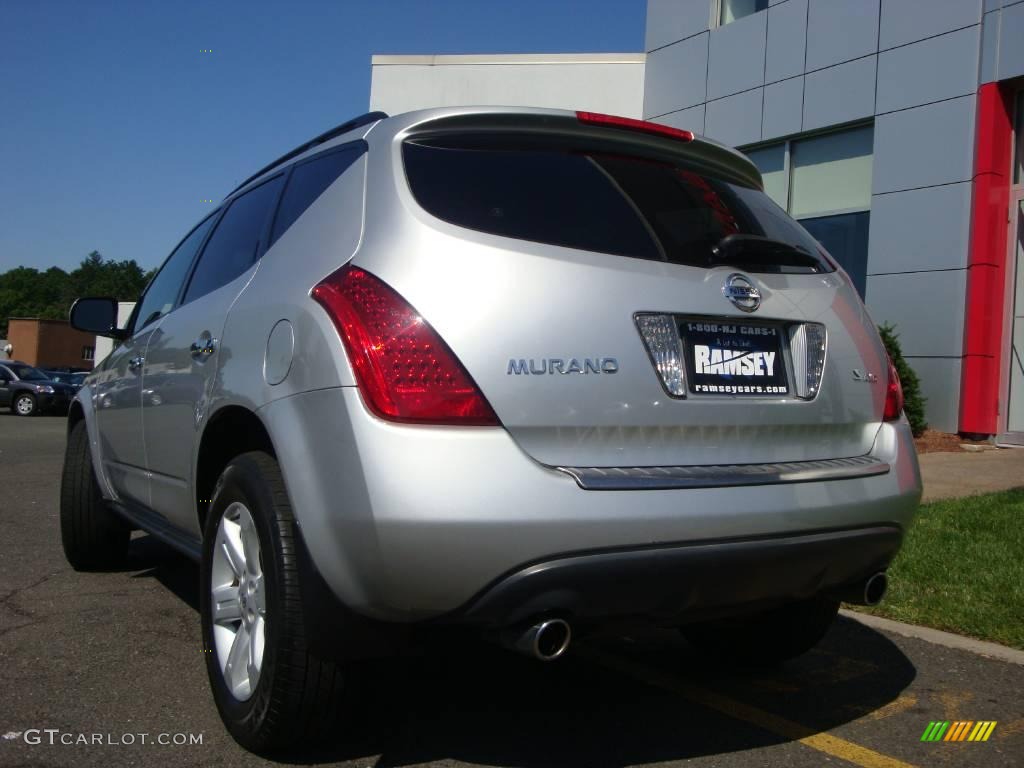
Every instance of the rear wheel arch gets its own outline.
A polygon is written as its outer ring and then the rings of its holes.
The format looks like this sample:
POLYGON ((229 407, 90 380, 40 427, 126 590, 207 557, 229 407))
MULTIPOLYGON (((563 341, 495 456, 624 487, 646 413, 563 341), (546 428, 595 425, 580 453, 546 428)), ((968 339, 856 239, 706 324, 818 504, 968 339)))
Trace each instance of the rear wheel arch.
POLYGON ((196 459, 194 473, 194 487, 197 518, 200 530, 204 529, 207 514, 218 478, 231 460, 240 455, 252 451, 261 451, 273 457, 277 455, 268 431, 260 418, 252 411, 242 406, 230 405, 217 410, 208 421, 203 431, 196 459))

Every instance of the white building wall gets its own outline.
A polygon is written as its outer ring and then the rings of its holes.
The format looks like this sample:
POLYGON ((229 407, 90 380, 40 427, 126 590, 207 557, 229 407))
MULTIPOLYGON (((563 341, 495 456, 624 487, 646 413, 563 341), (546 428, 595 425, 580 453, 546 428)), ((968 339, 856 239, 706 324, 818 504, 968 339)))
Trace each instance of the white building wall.
POLYGON ((594 111, 640 118, 643 110, 645 54, 623 54, 522 54, 502 55, 372 56, 370 109, 395 114, 418 109, 442 106, 527 106, 594 111))
MULTIPOLYGON (((94 349, 94 364, 97 364, 112 352, 114 342, 111 338, 97 336, 94 349)), ((124 328, 135 306, 135 302, 119 302, 118 307, 118 316, 117 320, 119 328, 124 328)))

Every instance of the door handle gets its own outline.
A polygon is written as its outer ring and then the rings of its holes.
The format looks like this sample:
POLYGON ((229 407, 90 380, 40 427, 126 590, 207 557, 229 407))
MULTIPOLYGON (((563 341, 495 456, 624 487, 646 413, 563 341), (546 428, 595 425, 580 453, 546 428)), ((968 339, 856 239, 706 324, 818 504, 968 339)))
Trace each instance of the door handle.
POLYGON ((212 338, 199 338, 192 342, 190 348, 190 352, 193 358, 199 358, 204 359, 213 354, 216 348, 217 340, 212 338))
POLYGON ((140 356, 131 358, 128 362, 128 367, 131 372, 136 372, 143 366, 145 358, 140 356))

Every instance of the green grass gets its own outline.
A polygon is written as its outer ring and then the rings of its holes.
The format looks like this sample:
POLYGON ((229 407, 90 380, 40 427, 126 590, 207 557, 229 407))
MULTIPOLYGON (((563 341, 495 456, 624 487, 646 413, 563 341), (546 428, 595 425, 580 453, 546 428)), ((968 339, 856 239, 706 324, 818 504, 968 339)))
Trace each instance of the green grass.
POLYGON ((923 504, 900 553, 889 571, 889 592, 882 604, 864 611, 901 621, 928 626, 1024 649, 1024 489, 923 504))

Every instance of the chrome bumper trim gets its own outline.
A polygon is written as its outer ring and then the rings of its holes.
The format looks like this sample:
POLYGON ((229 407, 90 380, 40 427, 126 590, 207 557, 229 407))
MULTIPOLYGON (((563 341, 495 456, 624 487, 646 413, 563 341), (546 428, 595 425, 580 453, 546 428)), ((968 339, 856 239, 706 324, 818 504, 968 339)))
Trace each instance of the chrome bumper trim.
POLYGON ((861 478, 884 474, 890 472, 890 465, 874 456, 867 455, 853 458, 758 464, 674 466, 650 467, 556 467, 556 469, 573 477, 581 488, 588 490, 655 490, 722 487, 813 482, 861 478))

